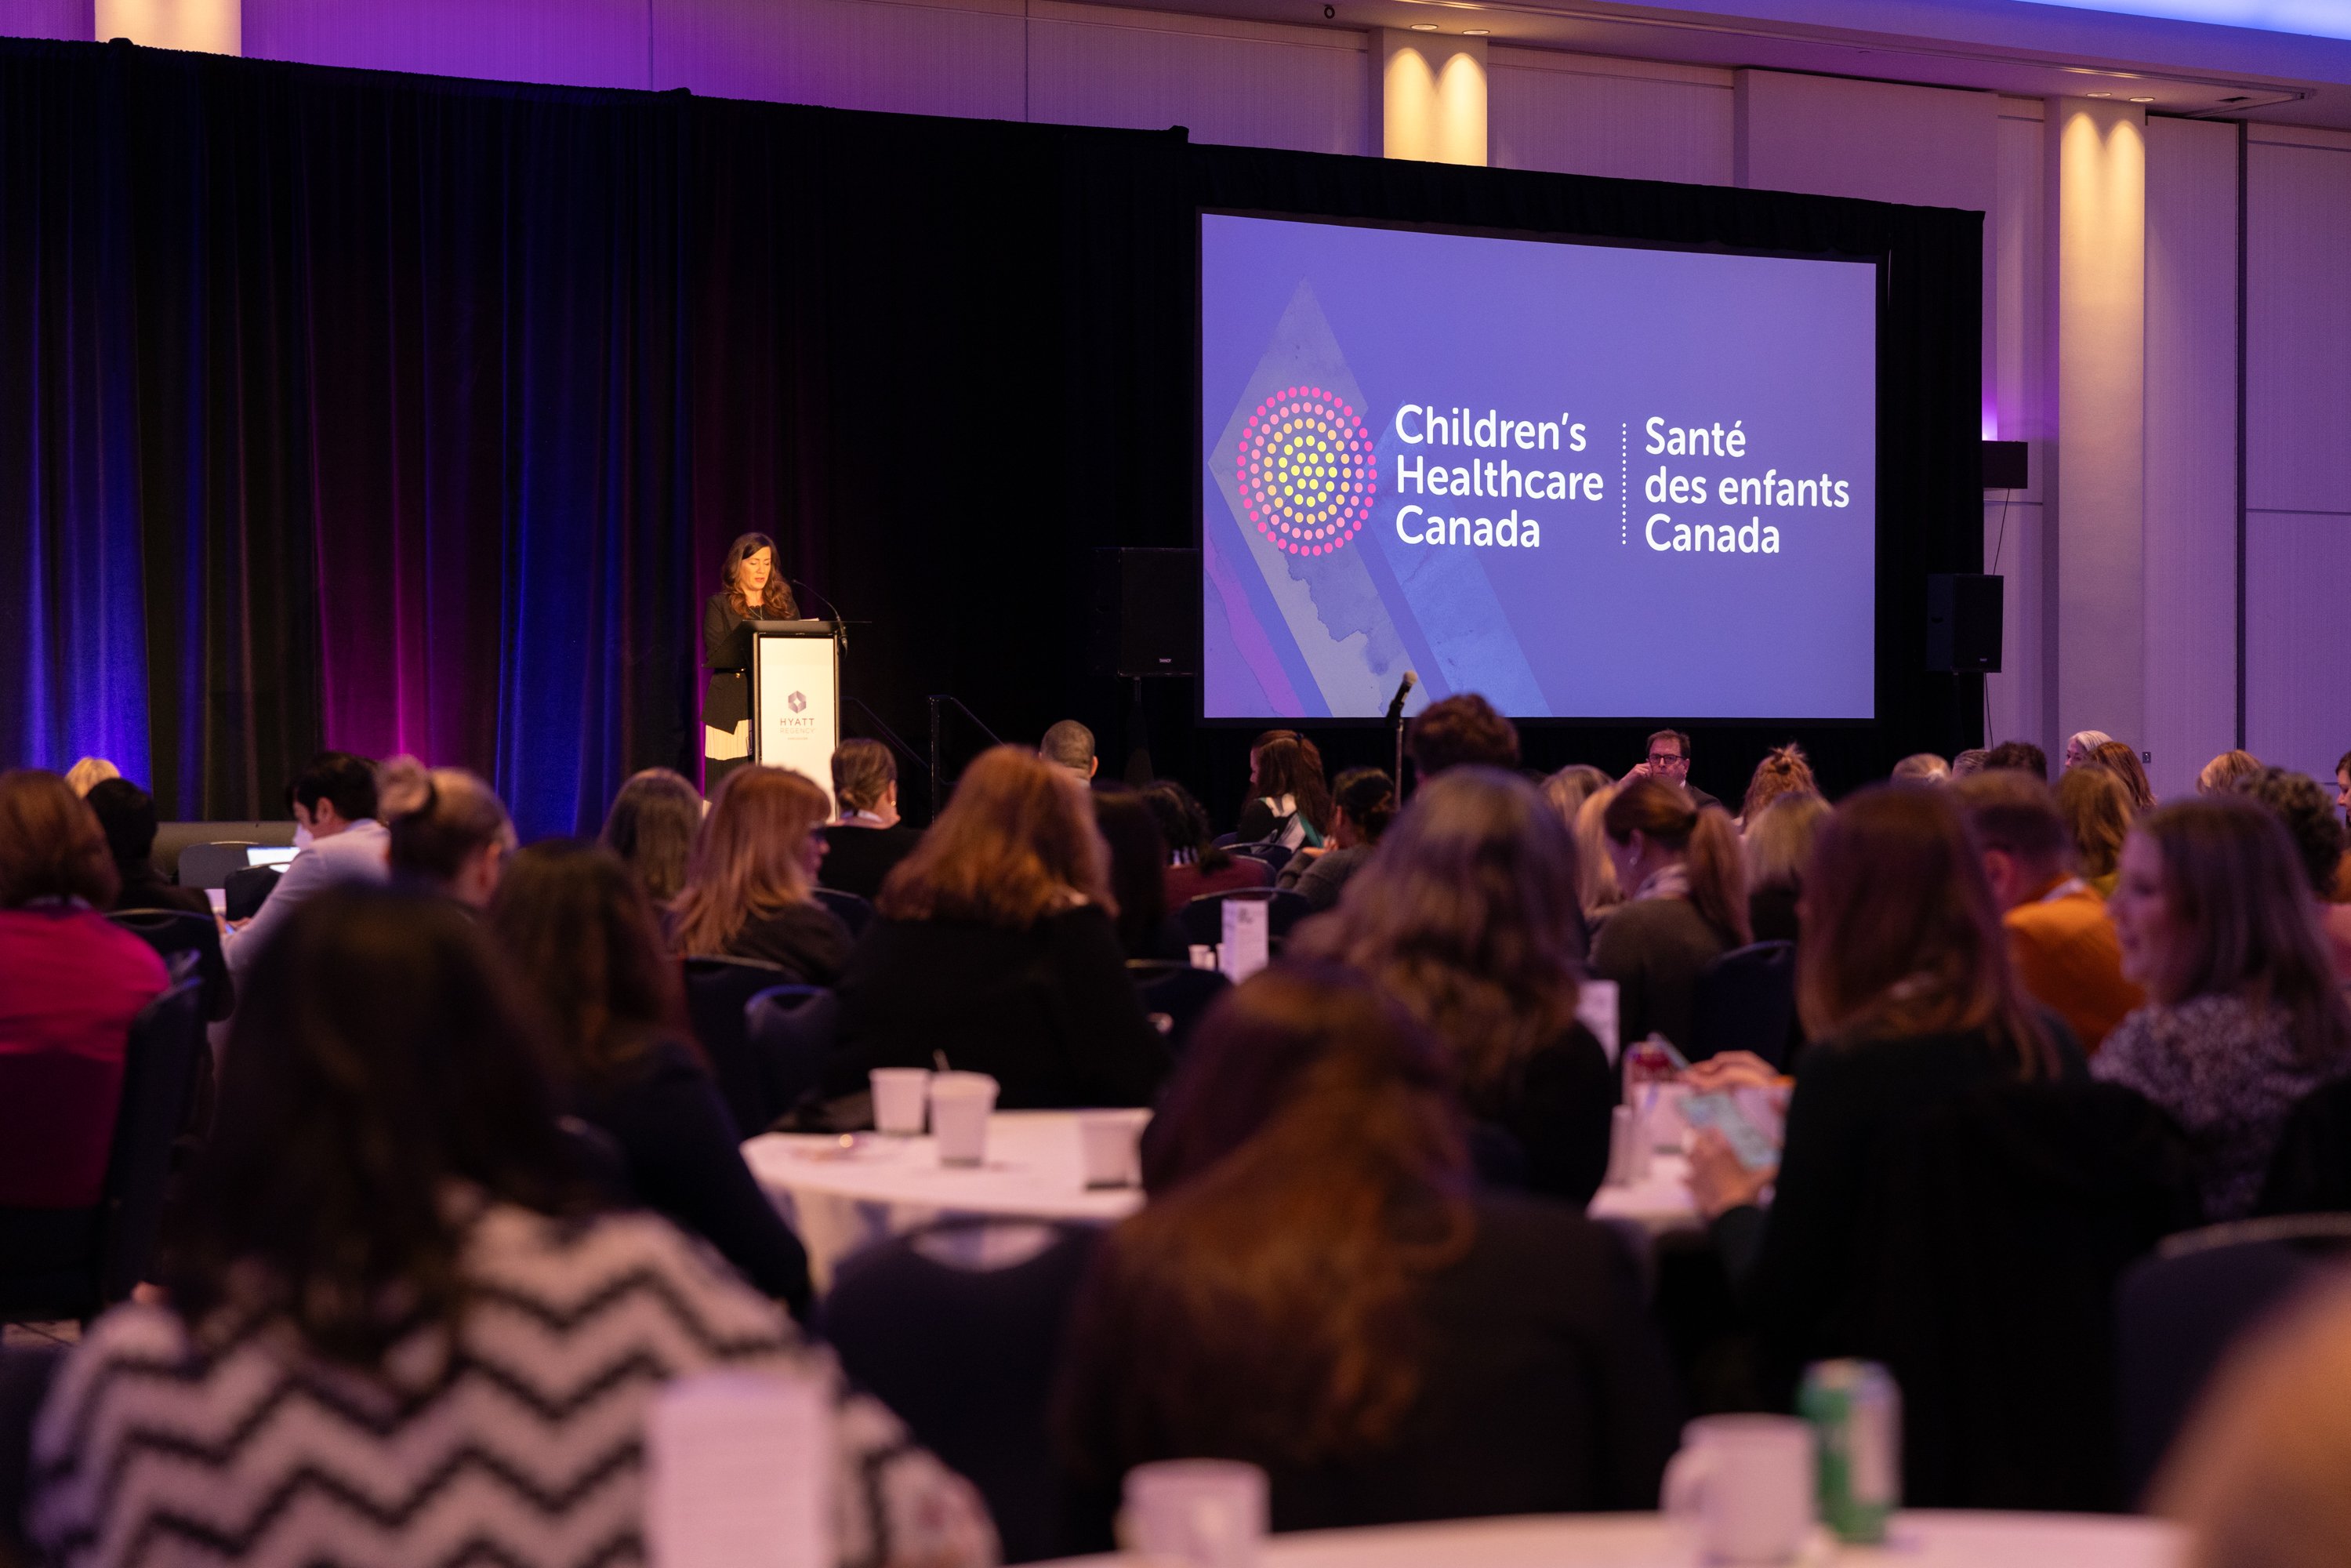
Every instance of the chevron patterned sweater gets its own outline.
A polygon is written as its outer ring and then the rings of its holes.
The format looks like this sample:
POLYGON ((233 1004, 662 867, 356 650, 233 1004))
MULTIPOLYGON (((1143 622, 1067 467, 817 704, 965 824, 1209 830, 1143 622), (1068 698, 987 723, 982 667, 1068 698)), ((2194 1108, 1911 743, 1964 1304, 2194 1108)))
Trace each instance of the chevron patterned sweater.
POLYGON ((381 1379, 309 1355, 281 1322, 212 1341, 162 1307, 125 1304, 100 1318, 70 1358, 36 1423, 29 1526, 37 1544, 62 1568, 198 1564, 437 1568, 463 1563, 527 1568, 633 1563, 643 1560, 642 1427, 653 1396, 667 1378, 715 1367, 751 1370, 819 1364, 838 1388, 836 1531, 841 1563, 958 1568, 994 1562, 995 1534, 974 1490, 913 1443, 885 1407, 844 1389, 827 1353, 802 1345, 788 1319, 662 1219, 638 1214, 566 1223, 510 1207, 491 1207, 475 1224, 464 1260, 472 1292, 455 1335, 423 1331, 395 1347, 381 1379))

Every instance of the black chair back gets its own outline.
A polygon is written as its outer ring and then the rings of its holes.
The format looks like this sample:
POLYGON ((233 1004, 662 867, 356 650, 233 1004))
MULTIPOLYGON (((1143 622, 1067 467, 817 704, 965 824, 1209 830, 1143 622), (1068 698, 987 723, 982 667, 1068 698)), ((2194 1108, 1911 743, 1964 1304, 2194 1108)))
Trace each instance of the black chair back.
POLYGON ((820 1084, 837 1036, 840 1013, 838 999, 830 988, 788 984, 761 990, 747 1002, 745 1024, 751 1054, 759 1071, 764 1103, 775 1108, 770 1119, 789 1112, 820 1084))
POLYGON ((1272 876, 1278 876, 1293 857, 1295 852, 1291 847, 1277 844, 1265 843, 1232 850, 1234 857, 1255 860, 1267 865, 1272 876))
POLYGON ((785 1107, 769 1105, 758 1063, 751 1050, 746 1028, 746 1008, 754 995, 790 979, 789 971, 763 962, 715 956, 695 956, 683 960, 690 1020, 741 1138, 761 1133, 785 1107))
POLYGON ((1904 1395, 1905 1503, 1925 1507, 2109 1511, 2125 1501, 2117 1462, 2113 1312, 2116 1284, 2126 1266, 2200 1218, 2190 1145, 2169 1118, 2133 1091, 2112 1083, 2008 1084, 1961 1096, 1890 1144, 1870 1177, 1857 1243, 1856 1320, 1835 1351, 1885 1361, 1904 1395))
POLYGON ((1800 1031, 1795 999, 1795 944, 1788 941, 1765 941, 1733 949, 1716 958, 1700 975, 1695 994, 1691 1038, 1686 1051, 1690 1061, 1703 1060, 1732 1049, 1750 1051, 1783 1070, 1788 1064, 1800 1031))
POLYGON ((2306 1287, 2351 1261, 2351 1212, 2261 1218, 2207 1228, 2168 1238, 2157 1255, 2133 1265, 2118 1285, 2116 1310, 2121 1459, 2126 1500, 2140 1500, 2213 1373, 2235 1343, 2306 1287))
POLYGON ((820 1311, 818 1333, 833 1345, 851 1381, 868 1389, 904 1420, 914 1437, 976 1486, 989 1504, 1008 1563, 1054 1556, 1057 1509, 1049 1408, 1069 1313, 1096 1238, 1092 1229, 1025 1221, 951 1221, 870 1247, 844 1260, 820 1311))
POLYGON ((1220 971, 1195 968, 1187 963, 1155 960, 1130 960, 1126 967, 1135 983, 1145 1011, 1168 1040, 1171 1050, 1180 1054, 1201 1015, 1231 985, 1220 971))
POLYGON ((1276 941, 1284 940, 1296 925, 1314 912, 1304 896, 1290 890, 1247 889, 1204 894, 1189 899, 1177 913, 1177 920, 1189 944, 1220 945, 1223 937, 1223 904, 1232 900, 1256 900, 1269 904, 1270 937, 1276 941))
POLYGON ((153 1259, 175 1143, 187 1124, 206 1047, 200 1008, 200 983, 193 977, 176 982, 145 1007, 131 1027, 122 1091, 104 1188, 99 1283, 102 1303, 123 1301, 146 1276, 153 1259))
POLYGON ((2280 1136, 2255 1213, 2262 1216, 2351 1212, 2351 1077, 2323 1085, 2304 1097, 2290 1113, 2280 1136))
POLYGON ((873 915, 873 907, 868 900, 858 894, 829 888, 818 887, 812 890, 817 901, 841 920, 852 938, 861 936, 873 915))
POLYGON ((202 982, 201 1011, 205 1019, 225 1019, 233 1004, 233 991, 221 948, 218 926, 210 915, 177 910, 130 910, 112 913, 107 918, 145 942, 162 956, 176 979, 196 972, 202 982))
POLYGON ((230 920, 240 921, 249 919, 257 913, 277 884, 283 873, 283 868, 278 866, 253 866, 229 872, 224 883, 225 900, 224 915, 230 920))

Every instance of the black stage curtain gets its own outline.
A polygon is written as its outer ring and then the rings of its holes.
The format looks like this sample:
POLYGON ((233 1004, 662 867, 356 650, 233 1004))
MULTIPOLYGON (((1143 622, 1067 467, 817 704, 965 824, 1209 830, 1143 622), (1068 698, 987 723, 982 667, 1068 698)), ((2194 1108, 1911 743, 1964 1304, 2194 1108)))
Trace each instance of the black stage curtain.
MULTIPOLYGON (((28 84, 0 120, 0 329, 20 333, 57 303, 40 256, 103 253, 77 373, 0 371, 0 424, 70 430, 76 462, 128 476, 136 508, 115 515, 23 485, 0 498, 0 527, 106 561, 103 596, 79 572, 0 582, 46 615, 40 638, 0 630, 0 685, 25 683, 16 753, 46 762, 140 704, 158 799, 180 816, 274 813, 283 779, 320 743, 475 767, 505 792, 527 834, 589 828, 632 768, 694 765, 698 606, 735 532, 774 533, 789 570, 853 621, 845 685, 871 714, 921 745, 927 695, 954 693, 1008 738, 1031 743, 1057 717, 1086 718, 1117 766, 1128 692, 1086 672, 1084 586, 1093 547, 1194 542, 1196 209, 1209 206, 1889 257, 1881 318, 1879 725, 1798 730, 1833 787, 1862 782, 1907 751, 1972 742, 1977 687, 1923 673, 1924 573, 1978 565, 1979 215, 1808 197, 1191 145, 1186 136, 877 115, 644 94, 521 88, 88 46, 0 44, 0 81, 28 84), (112 631, 60 653, 58 624, 112 631), (136 420, 68 420, 112 398, 136 420)), ((1247 732, 1196 727, 1190 683, 1158 682, 1144 694, 1156 760, 1228 809, 1244 779, 1247 732)), ((1630 765, 1647 726, 1531 729, 1529 762, 1630 765)), ((1778 731, 1713 729, 1700 735, 1696 778, 1728 797, 1778 731)), ((1379 730, 1334 726, 1322 739, 1332 764, 1384 758, 1379 730)), ((0 471, 32 461, 0 440, 0 471)))

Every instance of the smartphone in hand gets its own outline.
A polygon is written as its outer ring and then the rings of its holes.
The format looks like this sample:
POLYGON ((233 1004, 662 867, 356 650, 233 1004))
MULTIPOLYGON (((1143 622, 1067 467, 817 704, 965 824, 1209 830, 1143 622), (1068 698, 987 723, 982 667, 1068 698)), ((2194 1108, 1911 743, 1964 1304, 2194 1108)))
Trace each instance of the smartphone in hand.
POLYGON ((1693 1094, 1682 1102, 1681 1112, 1687 1123, 1694 1129, 1712 1128, 1721 1133, 1743 1167, 1753 1171, 1777 1166, 1781 1153, 1778 1142, 1761 1130, 1744 1114, 1729 1092, 1693 1094))

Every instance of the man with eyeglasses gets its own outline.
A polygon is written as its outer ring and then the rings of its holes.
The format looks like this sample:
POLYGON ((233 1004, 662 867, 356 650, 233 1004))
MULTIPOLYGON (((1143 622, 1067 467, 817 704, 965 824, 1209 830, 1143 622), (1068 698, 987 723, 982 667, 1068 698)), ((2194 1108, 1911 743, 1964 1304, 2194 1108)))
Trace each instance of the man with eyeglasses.
POLYGON ((1646 758, 1628 772, 1624 782, 1641 777, 1652 777, 1680 787, 1697 807, 1721 806, 1720 800, 1687 782, 1691 756, 1690 736, 1678 730, 1666 729, 1654 733, 1648 739, 1646 758))

